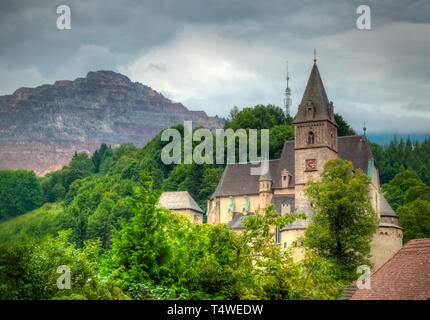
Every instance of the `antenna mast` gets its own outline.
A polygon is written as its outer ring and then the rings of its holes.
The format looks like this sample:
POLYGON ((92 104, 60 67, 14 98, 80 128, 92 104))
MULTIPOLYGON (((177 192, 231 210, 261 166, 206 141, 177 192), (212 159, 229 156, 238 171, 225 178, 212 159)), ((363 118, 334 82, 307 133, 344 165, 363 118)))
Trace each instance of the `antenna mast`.
POLYGON ((285 93, 284 104, 286 111, 286 116, 290 116, 290 109, 292 101, 291 98, 291 91, 289 87, 289 82, 288 65, 288 61, 286 61, 286 86, 285 93))

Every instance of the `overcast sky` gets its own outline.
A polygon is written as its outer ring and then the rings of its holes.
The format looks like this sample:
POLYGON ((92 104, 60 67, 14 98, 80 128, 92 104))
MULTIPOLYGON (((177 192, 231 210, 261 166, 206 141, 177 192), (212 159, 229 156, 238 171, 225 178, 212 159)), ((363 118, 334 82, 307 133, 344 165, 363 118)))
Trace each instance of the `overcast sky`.
POLYGON ((337 1, 235 0, 117 1, 112 0, 86 1, 0 0, 0 94, 10 94, 20 87, 32 87, 65 79, 72 80, 86 75, 88 71, 111 70, 125 74, 132 80, 145 84, 193 110, 204 110, 210 115, 226 116, 233 106, 243 107, 270 103, 282 106, 285 83, 285 60, 289 61, 293 105, 292 114, 297 111, 313 62, 313 49, 317 50, 317 62, 329 99, 334 102, 335 109, 360 133, 364 120, 370 133, 430 133, 430 1, 337 1), (371 30, 365 31, 356 29, 357 7, 363 3, 371 8, 371 30), (71 30, 58 30, 56 7, 62 3, 71 7, 71 30))

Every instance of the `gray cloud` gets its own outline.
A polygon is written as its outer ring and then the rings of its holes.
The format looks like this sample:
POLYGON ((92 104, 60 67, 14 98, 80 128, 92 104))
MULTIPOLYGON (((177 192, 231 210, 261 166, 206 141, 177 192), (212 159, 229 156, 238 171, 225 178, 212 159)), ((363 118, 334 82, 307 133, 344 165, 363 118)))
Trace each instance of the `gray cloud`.
POLYGON ((36 1, 3 0, 0 5, 0 94, 8 94, 23 86, 31 86, 84 76, 91 70, 107 69, 124 73, 134 81, 140 81, 195 110, 202 109, 213 115, 225 116, 234 104, 241 107, 262 103, 282 104, 283 96, 285 59, 289 59, 293 97, 293 112, 297 109, 312 65, 312 49, 317 48, 318 64, 330 99, 334 101, 335 107, 359 132, 364 120, 373 132, 398 132, 399 127, 406 132, 429 132, 430 104, 429 65, 430 47, 430 1, 374 1, 369 4, 372 10, 372 31, 360 31, 355 28, 356 9, 363 1, 327 0, 318 2, 307 0, 298 1, 200 0, 142 1, 132 0, 118 1, 110 0, 61 2, 45 0, 36 1), (60 4, 69 4, 72 12, 72 30, 56 30, 56 7, 60 4))

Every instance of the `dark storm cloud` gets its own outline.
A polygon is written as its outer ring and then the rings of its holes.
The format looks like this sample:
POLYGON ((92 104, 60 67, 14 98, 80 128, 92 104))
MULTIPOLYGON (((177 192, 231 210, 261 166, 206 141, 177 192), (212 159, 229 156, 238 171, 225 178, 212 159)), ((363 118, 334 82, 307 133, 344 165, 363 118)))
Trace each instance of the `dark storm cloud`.
POLYGON ((409 128, 423 131, 430 116, 429 96, 430 52, 430 1, 373 1, 366 3, 372 8, 372 31, 357 31, 355 23, 357 18, 356 9, 363 1, 332 0, 318 1, 305 0, 299 1, 272 0, 262 1, 238 0, 152 0, 140 1, 134 0, 58 1, 2 0, 0 6, 0 94, 12 93, 17 87, 30 86, 83 76, 90 70, 107 69, 123 72, 134 81, 141 81, 194 109, 204 109, 210 114, 226 115, 233 105, 245 106, 257 103, 270 103, 282 104, 282 96, 285 60, 289 58, 292 77, 294 110, 300 100, 307 79, 313 48, 317 47, 320 69, 328 93, 340 112, 359 129, 363 117, 371 118, 365 121, 382 131, 393 130, 404 112, 410 117, 416 117, 416 125, 411 124, 409 128), (70 5, 72 14, 72 29, 61 31, 56 28, 56 7, 61 4, 70 5), (378 126, 377 118, 390 116, 393 120, 378 126))

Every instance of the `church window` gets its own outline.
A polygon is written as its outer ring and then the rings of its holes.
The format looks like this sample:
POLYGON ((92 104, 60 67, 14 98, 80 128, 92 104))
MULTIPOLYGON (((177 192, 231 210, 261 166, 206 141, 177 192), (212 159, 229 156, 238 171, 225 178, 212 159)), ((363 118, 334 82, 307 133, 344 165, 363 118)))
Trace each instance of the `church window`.
POLYGON ((311 130, 308 134, 308 141, 307 139, 308 144, 314 144, 315 142, 315 137, 313 132, 311 130))
POLYGON ((276 228, 275 237, 276 243, 279 244, 280 244, 280 229, 278 228, 276 228))

